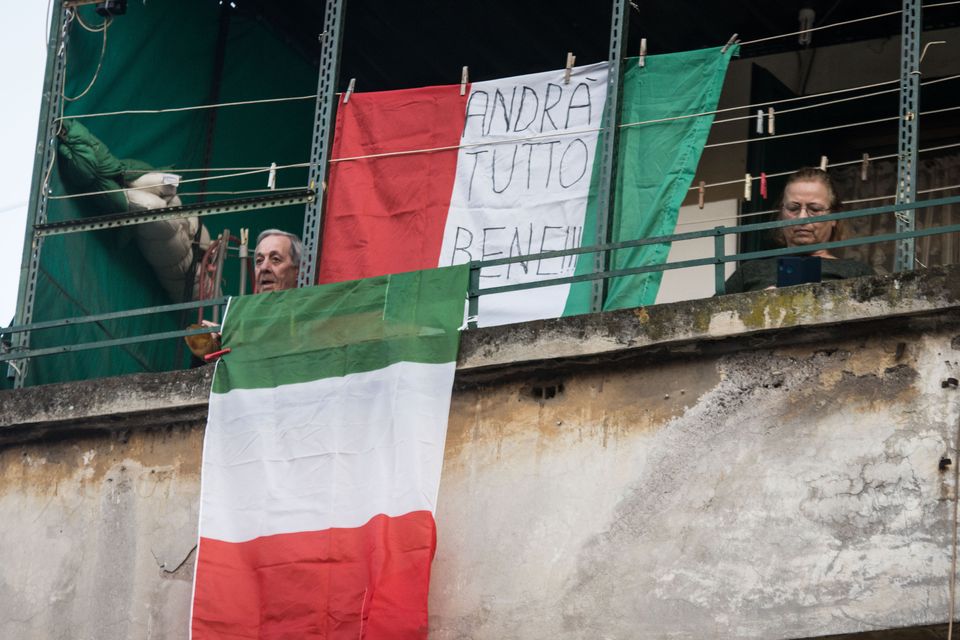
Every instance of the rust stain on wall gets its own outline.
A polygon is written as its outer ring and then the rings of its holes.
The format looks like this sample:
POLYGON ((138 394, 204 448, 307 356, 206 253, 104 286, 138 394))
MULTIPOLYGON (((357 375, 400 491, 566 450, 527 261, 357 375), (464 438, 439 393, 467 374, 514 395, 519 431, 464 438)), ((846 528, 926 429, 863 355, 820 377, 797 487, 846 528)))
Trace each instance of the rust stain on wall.
POLYGON ((452 401, 445 456, 446 464, 452 465, 464 450, 473 447, 486 448, 491 441, 497 442, 498 457, 504 454, 502 442, 507 437, 515 446, 518 440, 529 442, 535 438, 538 451, 591 440, 603 447, 618 438, 632 436, 655 428, 680 415, 721 379, 714 360, 702 359, 696 368, 676 360, 654 365, 624 365, 614 370, 608 369, 533 376, 525 380, 486 384, 456 391, 452 401))
POLYGON ((135 461, 145 476, 136 480, 138 493, 155 491, 155 485, 167 482, 174 476, 187 481, 199 481, 203 431, 203 424, 192 427, 180 427, 79 437, 75 439, 54 443, 36 442, 0 449, 0 495, 17 492, 32 495, 59 495, 70 486, 75 491, 79 485, 98 486, 113 480, 110 476, 123 469, 125 461, 135 461))

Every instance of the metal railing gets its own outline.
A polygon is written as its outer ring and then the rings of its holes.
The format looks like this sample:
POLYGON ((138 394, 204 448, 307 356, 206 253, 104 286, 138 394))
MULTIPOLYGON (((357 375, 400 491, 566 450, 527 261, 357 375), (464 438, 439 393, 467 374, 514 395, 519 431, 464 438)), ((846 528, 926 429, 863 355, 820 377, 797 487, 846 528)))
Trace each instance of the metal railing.
MULTIPOLYGON (((724 293, 725 274, 724 266, 727 262, 810 253, 824 249, 831 249, 960 232, 960 224, 946 225, 937 227, 848 239, 798 247, 787 247, 730 254, 725 253, 724 236, 808 224, 811 218, 798 218, 733 226, 718 226, 712 229, 556 251, 471 262, 468 304, 469 328, 476 328, 480 296, 551 286, 708 265, 715 266, 715 292, 719 295, 724 293), (714 237, 714 256, 667 263, 593 272, 560 278, 484 288, 479 287, 481 270, 485 268, 517 263, 618 250, 650 245, 697 239, 705 237, 714 237)), ((960 196, 953 196, 828 214, 816 217, 817 222, 866 217, 960 203, 960 196)))
MULTIPOLYGON (((718 295, 724 292, 725 273, 724 265, 729 262, 808 253, 823 249, 831 249, 960 232, 960 223, 902 232, 860 237, 799 247, 791 247, 726 254, 723 241, 726 235, 768 230, 810 223, 810 217, 731 226, 718 226, 711 229, 556 251, 552 251, 470 263, 470 282, 468 290, 468 314, 472 319, 468 326, 474 329, 479 309, 479 298, 485 295, 664 271, 708 265, 715 266, 715 290, 718 295), (481 270, 489 267, 595 253, 611 252, 637 247, 696 239, 714 237, 714 255, 707 257, 666 263, 600 271, 559 278, 485 288, 480 287, 481 270)), ((191 329, 186 329, 73 344, 30 349, 11 347, 0 352, 0 362, 195 335, 218 330, 216 326, 191 329)), ((44 330, 125 318, 224 305, 229 297, 203 300, 27 324, 0 329, 3 334, 44 330)), ((817 222, 875 216, 960 203, 960 196, 954 196, 829 214, 816 217, 817 222)))

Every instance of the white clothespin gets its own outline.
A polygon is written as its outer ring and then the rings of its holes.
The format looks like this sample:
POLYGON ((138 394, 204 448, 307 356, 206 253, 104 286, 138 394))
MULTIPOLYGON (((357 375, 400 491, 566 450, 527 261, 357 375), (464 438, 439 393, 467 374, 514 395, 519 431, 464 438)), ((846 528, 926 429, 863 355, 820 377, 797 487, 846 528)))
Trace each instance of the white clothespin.
POLYGON ((268 175, 267 188, 271 190, 275 190, 276 186, 276 172, 277 166, 275 162, 271 162, 270 169, 268 175))
POLYGON ((759 135, 763 134, 764 130, 763 122, 764 114, 763 110, 758 109, 756 113, 756 133, 759 135))
POLYGON ((821 155, 820 163, 819 168, 822 171, 827 171, 828 163, 828 157, 825 155, 821 155))
POLYGON ((744 197, 743 195, 745 201, 751 201, 752 197, 752 177, 750 173, 745 173, 744 192, 744 197))
POLYGON ((346 91, 343 95, 343 104, 347 104, 349 101, 351 96, 354 91, 356 82, 356 78, 351 78, 349 82, 348 87, 346 91))
POLYGON ((767 131, 768 135, 775 135, 775 111, 773 107, 769 107, 768 110, 767 131))
POLYGON ((705 199, 705 181, 699 181, 698 190, 698 206, 700 210, 704 209, 705 199))
POLYGON ((860 176, 861 181, 867 181, 868 177, 868 172, 869 168, 870 158, 868 153, 863 153, 862 158, 860 176))
POLYGON ((573 67, 574 67, 576 57, 572 52, 568 52, 567 56, 567 60, 564 75, 564 84, 569 84, 570 82, 573 67))
POLYGON ((645 68, 645 59, 647 52, 647 38, 641 38, 639 55, 638 64, 639 68, 645 68))
POLYGON ((737 41, 738 34, 734 33, 727 42, 721 49, 721 54, 726 53, 727 49, 735 44, 737 41))
POLYGON ((466 89, 469 79, 468 70, 468 66, 463 66, 461 74, 460 93, 461 97, 462 96, 466 95, 466 89))

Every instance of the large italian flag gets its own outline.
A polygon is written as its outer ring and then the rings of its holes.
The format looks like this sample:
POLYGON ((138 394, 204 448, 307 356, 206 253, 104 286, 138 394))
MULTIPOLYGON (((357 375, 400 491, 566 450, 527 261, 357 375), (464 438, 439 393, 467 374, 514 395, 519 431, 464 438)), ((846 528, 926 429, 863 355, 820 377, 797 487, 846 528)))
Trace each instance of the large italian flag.
POLYGON ((434 517, 467 278, 465 267, 453 267, 231 299, 223 330, 223 343, 233 350, 219 361, 214 377, 203 455, 199 546, 192 615, 193 639, 335 639, 426 638, 427 593, 435 540, 434 517))
MULTIPOLYGON (((461 95, 460 85, 354 94, 338 107, 320 264, 320 283, 469 262, 528 255, 595 244, 600 132, 607 89, 608 63, 573 68, 569 78, 560 70, 474 83, 461 95)), ((626 60, 615 206, 610 224, 614 241, 672 233, 713 119, 711 115, 674 119, 678 116, 712 111, 716 106, 727 65, 736 47, 648 57, 642 69, 636 59, 626 60)), ((489 325, 588 312, 592 286, 587 282, 481 296, 479 324, 489 325)), ((481 288, 560 278, 593 271, 593 255, 526 261, 486 268, 481 273, 481 288)), ((659 273, 612 280, 605 309, 652 304, 660 282, 659 273)), ((610 262, 615 269, 664 262, 670 246, 656 245, 614 253, 610 262)))

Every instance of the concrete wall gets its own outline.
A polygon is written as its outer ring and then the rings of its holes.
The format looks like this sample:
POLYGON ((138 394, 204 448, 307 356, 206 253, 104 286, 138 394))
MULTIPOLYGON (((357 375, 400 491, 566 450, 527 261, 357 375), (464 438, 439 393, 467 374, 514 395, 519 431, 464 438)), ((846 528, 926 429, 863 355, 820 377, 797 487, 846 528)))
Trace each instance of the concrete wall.
MULTIPOLYGON (((438 508, 439 540, 431 593, 431 638, 795 638, 896 630, 876 637, 936 637, 947 618, 956 466, 937 467, 944 453, 955 461, 960 392, 942 380, 960 377, 960 268, 788 289, 467 332, 463 337, 438 508)), ((207 371, 197 371, 0 392, 0 638, 185 638, 188 620, 207 371)))

